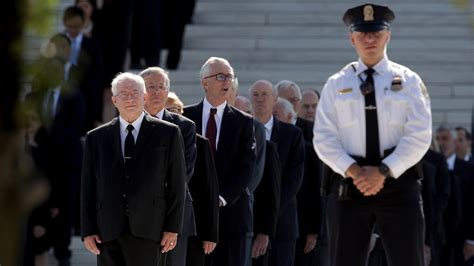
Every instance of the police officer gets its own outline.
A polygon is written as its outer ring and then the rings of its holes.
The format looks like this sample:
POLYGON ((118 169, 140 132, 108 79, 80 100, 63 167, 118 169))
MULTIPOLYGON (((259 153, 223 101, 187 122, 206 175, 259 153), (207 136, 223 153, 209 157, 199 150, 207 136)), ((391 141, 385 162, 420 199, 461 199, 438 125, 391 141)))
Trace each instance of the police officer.
POLYGON ((333 171, 327 210, 330 265, 334 266, 359 265, 366 265, 368 256, 370 237, 376 223, 385 249, 389 265, 396 266, 408 265, 415 266, 423 266, 424 222, 420 197, 420 177, 418 163, 426 152, 431 141, 431 120, 430 101, 426 88, 419 76, 408 68, 390 61, 385 52, 391 36, 390 24, 396 16, 388 7, 371 4, 365 4, 347 10, 343 18, 350 31, 350 39, 359 57, 359 61, 351 63, 329 78, 324 87, 316 116, 313 144, 319 156, 333 171))

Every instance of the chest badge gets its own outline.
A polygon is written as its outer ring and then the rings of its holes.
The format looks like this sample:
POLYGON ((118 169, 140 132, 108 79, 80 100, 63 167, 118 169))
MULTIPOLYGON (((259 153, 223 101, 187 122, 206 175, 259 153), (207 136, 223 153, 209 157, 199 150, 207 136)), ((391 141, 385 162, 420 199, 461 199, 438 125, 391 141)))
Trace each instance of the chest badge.
POLYGON ((391 91, 396 92, 397 92, 403 89, 402 85, 402 81, 400 76, 394 76, 394 77, 391 83, 391 91))
POLYGON ((338 92, 340 95, 350 93, 352 92, 352 88, 343 88, 345 89, 340 89, 338 92))

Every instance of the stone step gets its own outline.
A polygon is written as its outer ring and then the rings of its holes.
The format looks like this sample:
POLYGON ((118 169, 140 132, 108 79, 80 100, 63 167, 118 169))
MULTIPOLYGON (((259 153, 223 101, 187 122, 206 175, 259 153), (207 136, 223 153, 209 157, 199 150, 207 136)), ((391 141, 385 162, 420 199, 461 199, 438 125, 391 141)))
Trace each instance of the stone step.
MULTIPOLYGON (((199 38, 221 38, 225 37, 242 38, 270 38, 274 37, 293 38, 321 38, 336 37, 340 39, 343 36, 347 36, 348 32, 344 26, 339 25, 329 25, 325 26, 319 25, 310 26, 298 25, 235 25, 230 26, 210 24, 201 25, 197 24, 192 24, 187 26, 186 31, 186 39, 199 38)), ((392 28, 392 35, 396 38, 412 38, 421 39, 428 38, 432 39, 461 38, 466 39, 467 36, 473 36, 473 31, 468 27, 454 27, 451 25, 436 25, 415 30, 411 27, 396 27, 392 28)))
MULTIPOLYGON (((342 11, 333 12, 333 15, 325 15, 328 13, 316 14, 312 11, 286 12, 256 12, 252 10, 247 11, 229 11, 229 14, 224 14, 220 12, 205 10, 195 14, 193 18, 196 24, 235 25, 288 25, 315 26, 336 26, 345 29, 342 19, 342 11)), ((456 13, 450 14, 443 14, 443 19, 432 19, 440 14, 404 14, 397 17, 393 24, 393 28, 406 27, 410 28, 414 31, 422 30, 424 27, 445 26, 449 25, 454 27, 469 27, 469 22, 465 13, 456 13), (422 26, 421 29, 416 28, 417 25, 422 26)))
MULTIPOLYGON (((351 61, 356 59, 354 51, 348 48, 337 51, 326 51, 296 50, 292 49, 242 50, 232 49, 226 50, 208 49, 194 50, 188 49, 183 51, 182 56, 182 65, 193 63, 200 67, 210 56, 217 56, 226 58, 232 63, 250 63, 261 62, 278 63, 282 62, 287 63, 329 62, 336 63, 340 63, 341 67, 351 61)), ((394 61, 409 65, 414 63, 426 65, 438 64, 441 65, 446 64, 473 63, 473 54, 468 52, 463 53, 459 53, 454 50, 448 53, 448 51, 433 51, 427 54, 424 50, 406 51, 391 49, 388 56, 394 61)))
MULTIPOLYGON (((325 2, 327 3, 319 2, 304 2, 300 3, 282 2, 275 3, 273 2, 243 2, 245 3, 235 2, 207 1, 205 2, 200 2, 196 7, 195 12, 198 13, 214 11, 222 13, 229 12, 256 12, 260 13, 265 12, 312 12, 316 17, 318 13, 325 14, 336 14, 339 19, 342 15, 348 8, 355 6, 353 2, 325 2)), ((453 4, 449 3, 441 3, 429 2, 422 4, 415 2, 402 2, 395 4, 391 3, 390 6, 396 15, 404 15, 411 16, 423 14, 441 15, 451 15, 469 11, 464 11, 454 8, 453 4)))
MULTIPOLYGON (((325 50, 329 50, 336 51, 340 49, 346 49, 352 47, 346 36, 321 38, 267 38, 260 39, 251 37, 247 38, 243 37, 233 38, 224 38, 217 36, 213 38, 186 37, 184 45, 185 49, 218 49, 222 50, 233 49, 290 49, 325 50)), ((464 38, 451 38, 449 39, 436 37, 438 38, 424 38, 416 39, 408 38, 404 39, 398 38, 394 38, 389 45, 392 50, 403 49, 412 50, 420 50, 428 53, 432 52, 452 51, 464 53, 473 51, 472 41, 464 38)))

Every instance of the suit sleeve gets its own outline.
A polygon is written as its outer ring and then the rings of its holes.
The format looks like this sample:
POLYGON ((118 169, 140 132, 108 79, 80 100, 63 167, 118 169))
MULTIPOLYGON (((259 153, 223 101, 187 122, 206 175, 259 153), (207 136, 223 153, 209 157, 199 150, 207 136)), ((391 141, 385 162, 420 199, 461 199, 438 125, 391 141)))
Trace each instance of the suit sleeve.
POLYGON ((81 236, 84 237, 96 234, 98 234, 98 228, 96 222, 96 184, 94 170, 93 145, 91 136, 88 133, 86 136, 85 145, 82 168, 81 187, 80 208, 81 220, 81 236))
POLYGON ((183 224, 184 214, 185 192, 185 182, 186 168, 183 150, 184 150, 184 147, 180 132, 176 126, 171 132, 170 141, 170 146, 166 179, 166 214, 164 226, 164 231, 170 232, 181 233, 183 224))

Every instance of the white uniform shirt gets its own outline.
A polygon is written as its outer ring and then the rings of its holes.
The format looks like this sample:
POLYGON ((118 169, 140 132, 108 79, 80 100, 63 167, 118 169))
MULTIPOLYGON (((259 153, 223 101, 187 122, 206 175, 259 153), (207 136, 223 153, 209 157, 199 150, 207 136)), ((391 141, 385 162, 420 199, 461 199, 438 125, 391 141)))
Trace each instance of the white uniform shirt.
MULTIPOLYGON (((373 75, 375 87, 379 133, 380 153, 382 157, 384 150, 396 147, 393 153, 382 161, 390 168, 393 177, 397 178, 416 163, 421 160, 431 144, 432 123, 429 97, 426 88, 421 79, 416 73, 405 67, 390 61, 386 56, 372 68, 376 71, 373 75), (394 79, 401 80, 401 86, 391 86, 394 79)), ((360 61, 351 63, 329 78, 322 91, 321 99, 317 109, 315 122, 313 143, 319 158, 338 174, 345 176, 345 172, 355 161, 350 155, 366 157, 366 149, 365 101, 359 87, 361 83, 358 74, 364 81, 366 77, 364 72, 368 67, 360 61)))

